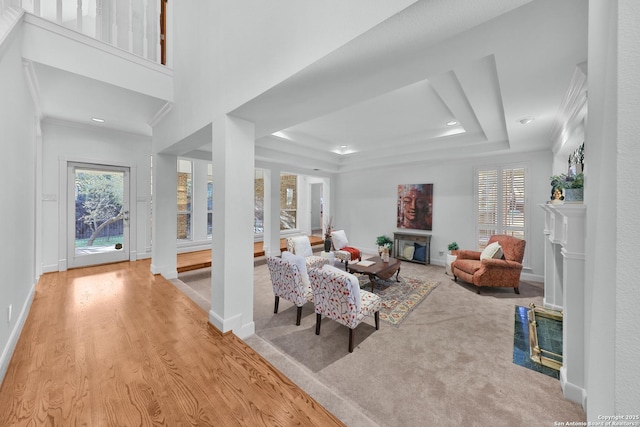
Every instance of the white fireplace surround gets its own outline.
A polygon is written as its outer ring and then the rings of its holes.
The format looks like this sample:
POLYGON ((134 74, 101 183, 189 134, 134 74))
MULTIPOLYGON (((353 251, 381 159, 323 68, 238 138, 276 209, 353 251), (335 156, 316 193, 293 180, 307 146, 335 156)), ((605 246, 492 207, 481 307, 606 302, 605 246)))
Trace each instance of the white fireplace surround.
POLYGON ((545 247, 544 306, 551 309, 563 311, 563 365, 560 371, 560 381, 565 398, 581 404, 586 407, 585 373, 584 302, 585 270, 585 241, 586 205, 582 204, 564 203, 566 204, 545 204, 541 205, 545 213, 545 247))

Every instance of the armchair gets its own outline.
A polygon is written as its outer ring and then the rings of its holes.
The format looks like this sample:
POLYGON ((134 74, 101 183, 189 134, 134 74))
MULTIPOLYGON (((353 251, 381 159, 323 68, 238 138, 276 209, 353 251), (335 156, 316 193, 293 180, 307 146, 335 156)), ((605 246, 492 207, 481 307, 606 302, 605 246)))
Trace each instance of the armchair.
POLYGON ((459 278, 478 287, 477 291, 479 295, 481 286, 506 287, 513 287, 515 293, 519 295, 519 283, 526 242, 521 239, 506 235, 492 235, 484 252, 469 250, 458 250, 457 258, 451 265, 452 272, 455 282, 459 278), (498 245, 500 249, 496 252, 498 245))
POLYGON ((316 315, 316 335, 320 334, 322 314, 348 327, 349 331, 349 352, 353 352, 354 343, 353 330, 363 321, 366 316, 373 314, 375 321, 375 329, 379 330, 379 312, 381 305, 381 300, 379 296, 360 288, 358 279, 354 275, 332 266, 327 265, 320 269, 310 269, 309 274, 312 289, 316 315))
POLYGON ((282 253, 282 258, 274 257, 268 257, 267 262, 272 283, 273 291, 275 296, 274 313, 278 312, 280 296, 296 305, 297 311, 296 325, 300 326, 302 307, 305 303, 313 301, 313 297, 307 272, 305 260, 302 256, 296 256, 286 251, 282 253))
POLYGON ((362 259, 360 250, 356 248, 350 247, 344 230, 337 230, 331 232, 332 245, 334 249, 335 258, 339 260, 345 264, 345 270, 348 270, 348 265, 350 261, 355 260, 361 261, 362 259))
POLYGON ((329 260, 320 256, 314 255, 310 242, 309 237, 305 235, 286 238, 286 242, 288 251, 296 255, 300 255, 305 258, 307 269, 314 268, 323 268, 321 267, 329 262, 329 260))

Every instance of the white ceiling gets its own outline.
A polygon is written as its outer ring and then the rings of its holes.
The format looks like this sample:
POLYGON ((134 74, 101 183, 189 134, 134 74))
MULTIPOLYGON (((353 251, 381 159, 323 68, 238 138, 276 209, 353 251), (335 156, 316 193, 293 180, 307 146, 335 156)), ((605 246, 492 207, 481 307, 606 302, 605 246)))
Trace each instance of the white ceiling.
POLYGON ((552 148, 551 128, 577 65, 587 60, 587 2, 582 0, 538 0, 530 2, 474 2, 452 1, 443 9, 442 2, 424 0, 417 3, 330 55, 232 112, 257 124, 256 158, 262 160, 296 161, 299 166, 337 172, 468 155, 491 155, 508 152, 534 151, 552 148), (470 3, 481 7, 491 3, 500 3, 493 15, 470 8, 470 3), (518 120, 527 117, 536 119, 524 126, 518 120), (458 126, 446 126, 449 120, 458 120, 458 126), (503 13, 508 6, 514 7, 524 5, 503 13))
POLYGON ((150 124, 155 116, 166 106, 167 101, 83 76, 39 63, 31 63, 38 87, 38 102, 43 118, 81 123, 102 128, 108 128, 137 134, 151 136, 152 128, 150 124), (91 120, 95 118, 105 119, 105 123, 96 123, 91 120))
MULTIPOLYGON (((420 0, 408 8, 230 113, 256 123, 256 160, 292 163, 307 168, 338 172, 469 155, 491 155, 509 152, 537 151, 552 148, 551 129, 576 67, 587 59, 587 0, 420 0), (536 119, 525 126, 517 121, 525 116, 536 119), (446 126, 451 119, 459 122, 457 126, 446 126), (272 136, 278 130, 283 137, 272 136)), ((44 117, 88 123, 91 117, 105 118, 107 127, 147 135, 151 132, 150 123, 166 105, 165 101, 40 64, 34 63, 33 68, 39 88, 40 108, 44 117)), ((194 152, 210 151, 210 133, 198 133, 204 145, 194 152)), ((189 147, 198 147, 201 143, 190 141, 189 147)))

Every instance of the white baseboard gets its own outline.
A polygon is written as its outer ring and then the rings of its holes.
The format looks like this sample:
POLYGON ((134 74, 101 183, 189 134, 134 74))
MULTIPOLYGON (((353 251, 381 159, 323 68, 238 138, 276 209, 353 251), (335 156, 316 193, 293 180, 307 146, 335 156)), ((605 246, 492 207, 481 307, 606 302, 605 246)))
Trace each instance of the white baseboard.
POLYGON ((0 385, 4 379, 16 345, 21 333, 32 303, 35 293, 36 282, 32 286, 20 313, 16 320, 15 325, 11 332, 7 343, 5 347, 2 351, 2 355, 0 357, 0 385))
POLYGON ((560 368, 560 382, 561 388, 563 392, 564 397, 569 400, 579 404, 586 410, 586 399, 587 397, 586 390, 578 386, 567 381, 566 374, 566 369, 564 366, 560 368))

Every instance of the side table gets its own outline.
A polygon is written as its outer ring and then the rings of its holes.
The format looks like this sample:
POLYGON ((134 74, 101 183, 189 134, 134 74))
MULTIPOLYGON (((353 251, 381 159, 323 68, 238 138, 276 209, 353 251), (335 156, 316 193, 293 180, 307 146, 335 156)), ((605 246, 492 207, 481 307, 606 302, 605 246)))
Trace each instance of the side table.
POLYGON ((451 275, 452 275, 451 265, 457 258, 457 256, 455 255, 447 254, 445 269, 446 267, 446 274, 451 275))

